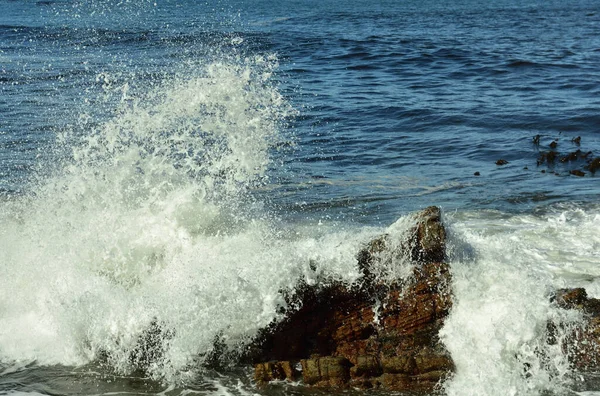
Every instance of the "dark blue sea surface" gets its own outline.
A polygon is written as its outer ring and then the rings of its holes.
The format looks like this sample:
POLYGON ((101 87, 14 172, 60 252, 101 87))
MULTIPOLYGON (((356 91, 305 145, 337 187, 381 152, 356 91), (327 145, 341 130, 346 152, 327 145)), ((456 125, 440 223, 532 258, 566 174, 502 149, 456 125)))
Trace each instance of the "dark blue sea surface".
POLYGON ((283 154, 274 153, 279 165, 272 172, 273 183, 281 186, 270 197, 283 212, 358 216, 367 224, 375 219, 390 220, 398 212, 435 204, 450 208, 498 208, 510 211, 527 210, 543 202, 596 200, 600 191, 597 178, 589 173, 583 178, 568 175, 570 169, 583 167, 583 161, 572 167, 559 165, 542 174, 547 167, 535 165, 539 155, 556 138, 559 152, 599 151, 600 10, 596 1, 566 2, 502 1, 486 4, 469 0, 446 5, 435 1, 344 2, 326 1, 200 3, 196 2, 73 2, 3 1, 0 34, 2 49, 1 185, 4 192, 22 191, 40 152, 66 124, 76 124, 85 107, 93 107, 95 121, 111 115, 110 103, 102 103, 99 75, 139 90, 185 70, 187 62, 227 55, 275 54, 280 64, 275 77, 298 116, 287 121, 284 131, 296 144, 283 154), (541 135, 539 147, 532 143, 533 136, 541 135), (508 165, 496 166, 497 159, 507 159, 508 165), (570 141, 580 135, 581 148, 570 141))
MULTIPOLYGON (((441 1, 225 0, 210 2, 187 0, 0 0, 0 260, 4 305, 0 305, 0 394, 38 393, 47 394, 141 394, 157 392, 243 395, 258 391, 244 374, 181 379, 196 355, 219 334, 245 338, 275 317, 278 287, 293 284, 310 260, 347 281, 354 248, 406 213, 436 204, 447 214, 456 249, 468 249, 480 267, 497 274, 498 292, 514 272, 528 273, 514 289, 540 290, 584 284, 600 296, 598 238, 600 174, 588 165, 600 155, 600 3, 596 1, 441 1), (122 349, 156 317, 173 325, 176 335, 169 361, 149 378, 129 375, 122 349), (237 307, 226 295, 211 296, 222 287, 240 295, 237 307), (113 350, 114 362, 96 366, 104 350, 113 350), (231 264, 249 257, 255 273, 231 264), (200 322, 206 332, 196 337, 185 332, 200 322), (191 299, 206 311, 186 305, 191 299), (507 260, 519 268, 501 268, 507 260), (196 276, 205 283, 187 284, 196 276), (21 339, 15 333, 29 327, 21 339)), ((445 390, 450 394, 523 394, 567 394, 600 390, 593 378, 576 385, 543 376, 516 380, 503 370, 511 365, 499 358, 483 386, 455 354, 460 374, 445 390)), ((498 336, 500 345, 545 327, 549 314, 543 308, 523 317, 537 320, 535 326, 525 319, 498 336)), ((446 331, 448 349, 461 345, 460 309, 446 331)), ((530 339, 508 345, 503 356, 515 356, 530 339)), ((457 300, 473 302, 457 275, 457 300)), ((273 394, 306 392, 292 386, 274 389, 273 394)), ((490 313, 504 294, 490 293, 490 313)), ((517 311, 524 296, 506 303, 517 311)), ((462 274, 463 257, 453 264, 457 274, 462 274)), ((546 296, 527 303, 545 307, 546 296)), ((469 324, 498 323, 475 317, 469 324)))

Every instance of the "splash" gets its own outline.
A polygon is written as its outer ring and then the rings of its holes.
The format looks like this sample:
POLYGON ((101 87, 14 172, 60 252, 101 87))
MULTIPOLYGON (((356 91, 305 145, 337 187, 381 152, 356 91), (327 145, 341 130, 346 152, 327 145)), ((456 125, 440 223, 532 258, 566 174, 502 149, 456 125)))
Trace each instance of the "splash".
POLYGON ((551 303, 550 295, 559 288, 581 286, 594 290, 597 284, 596 274, 598 237, 591 230, 597 229, 599 217, 594 209, 586 211, 573 206, 555 208, 548 213, 511 216, 495 212, 483 212, 456 214, 451 227, 452 242, 450 252, 452 259, 454 306, 441 335, 456 364, 456 375, 444 385, 447 395, 483 394, 488 395, 531 395, 567 391, 573 379, 568 362, 560 346, 560 338, 566 335, 559 331, 555 336, 559 338, 558 343, 549 343, 548 322, 561 323, 566 334, 569 327, 581 322, 580 313, 560 309, 551 303))
POLYGON ((40 364, 80 365, 100 360, 116 372, 127 373, 134 369, 132 355, 145 331, 157 324, 165 336, 157 340, 162 355, 147 368, 153 378, 174 382, 194 372, 213 347, 217 335, 228 345, 238 345, 277 317, 277 309, 283 302, 279 290, 292 287, 300 277, 311 278, 317 273, 328 274, 350 281, 358 277, 354 255, 371 230, 331 229, 324 225, 290 230, 276 227, 251 191, 267 183, 271 149, 279 140, 279 125, 291 109, 270 80, 277 58, 257 56, 249 59, 221 60, 197 68, 190 75, 165 81, 144 94, 132 97, 127 93, 112 117, 91 130, 67 130, 58 137, 57 146, 65 148, 50 172, 34 184, 29 195, 1 203, 0 215, 3 226, 0 232, 0 317, 0 357, 6 361, 34 361, 40 364))

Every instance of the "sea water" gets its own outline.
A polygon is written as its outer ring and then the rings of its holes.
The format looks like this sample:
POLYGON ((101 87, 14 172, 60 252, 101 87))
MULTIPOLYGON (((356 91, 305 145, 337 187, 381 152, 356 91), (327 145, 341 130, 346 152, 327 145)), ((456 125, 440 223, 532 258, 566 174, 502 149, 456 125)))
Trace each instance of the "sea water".
MULTIPOLYGON (((384 232, 400 237, 409 225, 409 212, 439 204, 449 235, 447 258, 451 267, 454 306, 440 334, 456 365, 456 371, 435 392, 450 395, 595 395, 600 391, 598 378, 573 372, 561 348, 546 343, 548 322, 577 326, 582 316, 551 304, 552 292, 563 287, 585 287, 589 296, 600 297, 600 181, 584 167, 586 161, 543 163, 537 160, 555 140, 561 153, 600 150, 600 9, 595 2, 446 2, 222 1, 0 1, 0 394, 193 394, 222 395, 319 393, 287 382, 264 390, 253 386, 250 370, 230 367, 218 344, 234 351, 245 346, 260 329, 281 318, 282 292, 301 282, 357 281, 356 253, 368 241, 384 232), (160 329, 160 354, 141 374, 130 357, 148 328, 160 329), (216 356, 221 368, 206 369, 206 361, 216 356), (572 168, 585 171, 585 177, 570 175, 572 168)), ((399 278, 411 271, 405 262, 394 270, 399 278)))

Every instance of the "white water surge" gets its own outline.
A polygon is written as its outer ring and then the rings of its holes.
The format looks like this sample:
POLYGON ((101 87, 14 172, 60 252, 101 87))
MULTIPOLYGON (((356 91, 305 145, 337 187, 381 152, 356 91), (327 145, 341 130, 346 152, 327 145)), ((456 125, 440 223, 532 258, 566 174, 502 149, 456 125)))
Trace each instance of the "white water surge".
MULTIPOLYGON (((600 271, 600 215, 597 207, 586 210, 573 206, 556 206, 548 212, 538 214, 508 215, 491 211, 484 211, 446 215, 453 236, 451 254, 455 303, 449 319, 442 331, 442 337, 456 364, 456 374, 445 386, 448 395, 537 395, 548 390, 560 394, 580 378, 572 375, 560 345, 548 345, 548 322, 573 324, 582 320, 579 313, 560 309, 551 303, 551 294, 560 288, 582 286, 586 288, 590 296, 597 296, 600 271)), ((558 337, 565 336, 559 332, 558 337)))
MULTIPOLYGON (((311 283, 323 272, 352 282, 358 275, 354 258, 360 244, 372 234, 373 230, 327 229, 323 226, 291 229, 276 228, 259 203, 249 195, 252 189, 265 183, 271 145, 277 144, 279 124, 290 109, 269 79, 275 58, 259 58, 211 63, 183 78, 168 82, 139 98, 125 101, 115 116, 94 130, 83 131, 83 136, 54 174, 35 184, 28 195, 3 202, 0 208, 0 357, 5 361, 34 361, 40 364, 80 365, 107 355, 111 369, 124 373, 132 369, 129 355, 144 330, 155 320, 172 334, 164 339, 165 356, 149 369, 154 378, 173 381, 195 368, 203 353, 210 351, 217 334, 232 345, 252 336, 277 316, 276 310, 283 302, 279 292, 304 277, 311 283)), ((58 144, 73 145, 74 135, 66 132, 58 144)))

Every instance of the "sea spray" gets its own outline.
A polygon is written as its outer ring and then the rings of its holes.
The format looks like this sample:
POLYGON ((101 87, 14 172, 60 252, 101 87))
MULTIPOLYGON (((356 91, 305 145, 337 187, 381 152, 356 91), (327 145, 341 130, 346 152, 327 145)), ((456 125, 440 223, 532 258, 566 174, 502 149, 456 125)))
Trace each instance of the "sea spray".
POLYGON ((551 296, 558 288, 578 286, 597 288, 596 271, 599 241, 593 230, 597 230, 599 218, 596 210, 584 211, 575 206, 566 207, 556 206, 547 212, 527 215, 509 215, 491 211, 468 212, 449 214, 451 241, 449 249, 453 278, 454 306, 441 335, 456 364, 456 373, 444 386, 448 395, 538 395, 546 391, 556 392, 567 388, 573 379, 569 364, 560 343, 571 327, 581 323, 581 313, 560 309, 551 302, 551 296), (549 334, 549 323, 561 324, 555 329, 556 334, 549 334), (550 342, 553 337, 559 338, 556 343, 550 342))
POLYGON ((146 367, 151 378, 174 381, 196 371, 218 336, 229 345, 241 344, 277 317, 277 308, 283 304, 279 290, 292 287, 299 278, 325 273, 351 282, 358 277, 354 255, 373 230, 332 229, 315 224, 304 234, 298 229, 286 234, 279 231, 250 192, 266 182, 270 148, 278 142, 279 124, 290 109, 269 79, 277 60, 274 56, 207 63, 185 76, 166 81, 143 95, 125 100, 110 119, 89 130, 66 130, 59 137, 56 145, 65 148, 49 172, 32 184, 28 194, 4 203, 0 210, 3 225, 0 235, 1 286, 0 291, 0 355, 3 361, 31 361, 40 364, 80 365, 98 359, 114 372, 127 373, 134 369, 131 356, 145 331, 157 322, 166 335, 160 339, 162 355, 146 367))

